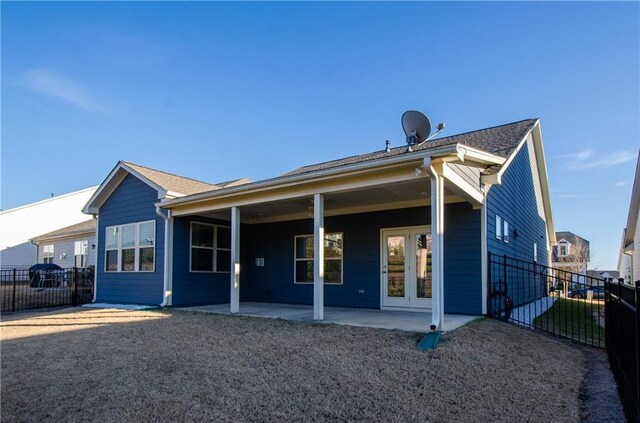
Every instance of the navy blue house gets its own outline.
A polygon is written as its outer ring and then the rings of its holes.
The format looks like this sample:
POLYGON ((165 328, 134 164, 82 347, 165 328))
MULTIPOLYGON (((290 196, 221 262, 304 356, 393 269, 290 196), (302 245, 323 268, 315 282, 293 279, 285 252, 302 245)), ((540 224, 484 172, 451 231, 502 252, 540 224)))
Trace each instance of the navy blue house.
POLYGON ((480 315, 487 312, 487 256, 489 252, 546 264, 555 241, 540 123, 536 118, 429 141, 409 152, 405 146, 303 167, 275 178, 254 182, 243 179, 217 184, 210 184, 126 162, 118 162, 83 210, 98 217, 97 234, 96 302, 129 303, 169 306, 228 304, 231 312, 239 312, 242 302, 314 305, 314 318, 322 320, 325 305, 395 310, 431 310, 433 324, 439 328, 444 313, 480 315))

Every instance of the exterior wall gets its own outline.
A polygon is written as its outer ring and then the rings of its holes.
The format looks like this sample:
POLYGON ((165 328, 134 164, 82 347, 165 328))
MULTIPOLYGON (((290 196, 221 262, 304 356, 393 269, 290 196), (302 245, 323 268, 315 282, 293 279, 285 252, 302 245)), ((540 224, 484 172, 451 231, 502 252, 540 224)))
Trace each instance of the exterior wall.
MULTIPOLYGON (((203 272, 190 272, 190 225, 191 221, 220 224, 226 226, 230 226, 230 222, 209 219, 201 217, 174 218, 173 233, 173 285, 172 302, 173 306, 180 305, 221 304, 230 302, 230 273, 224 272, 207 273, 203 272)), ((246 249, 246 244, 241 238, 241 250, 246 249)), ((245 225, 241 225, 241 233, 246 233, 245 225)), ((244 264, 241 259, 241 263, 244 271, 244 264)))
MULTIPOLYGON (((347 215, 325 218, 325 232, 340 232, 344 234, 343 285, 325 285, 325 305, 371 308, 380 308, 381 293, 380 231, 384 228, 430 225, 430 211, 428 206, 408 209, 347 215)), ((294 284, 294 235, 313 234, 313 221, 309 219, 284 222, 241 226, 241 301, 252 301, 303 304, 313 304, 313 284, 294 284), (264 257, 264 267, 255 267, 255 257, 264 257)), ((452 313, 481 314, 481 263, 480 240, 480 213, 465 202, 445 205, 445 282, 445 312, 452 313)), ((173 277, 174 305, 229 303, 230 273, 189 273, 189 219, 176 218, 174 225, 174 262, 173 277)), ((193 220, 203 221, 200 217, 193 220)))
POLYGON ((164 234, 165 225, 164 220, 156 214, 155 204, 158 200, 156 191, 132 175, 128 175, 99 209, 99 239, 96 269, 97 279, 96 302, 120 302, 156 305, 160 304, 163 299, 164 234), (155 260, 153 272, 105 272, 105 239, 106 227, 149 220, 155 220, 156 224, 155 243, 155 260))
POLYGON ((95 265, 95 250, 92 250, 91 245, 95 243, 95 235, 93 232, 91 235, 87 235, 71 238, 47 241, 41 241, 38 246, 38 262, 42 264, 44 253, 44 246, 54 244, 54 250, 53 263, 65 268, 69 268, 74 266, 75 241, 88 241, 87 264, 88 266, 95 265), (66 258, 61 259, 61 254, 66 254, 66 258))
POLYGON ((634 248, 632 262, 632 276, 633 282, 640 280, 640 207, 637 212, 637 216, 636 225, 634 236, 634 248))
POLYGON ((505 255, 527 261, 533 261, 534 253, 533 243, 537 244, 539 264, 549 265, 548 235, 541 195, 533 151, 530 146, 532 142, 529 138, 527 145, 520 150, 503 175, 501 185, 495 185, 490 188, 487 199, 487 248, 492 254, 505 255), (496 239, 496 214, 509 223, 509 243, 496 239), (514 238, 514 231, 518 231, 518 236, 514 238))
POLYGON ((87 220, 87 216, 82 213, 82 208, 93 194, 97 187, 86 189, 62 195, 31 204, 0 212, 0 264, 7 266, 15 265, 22 266, 30 266, 36 262, 36 247, 29 243, 29 239, 62 228, 87 220))

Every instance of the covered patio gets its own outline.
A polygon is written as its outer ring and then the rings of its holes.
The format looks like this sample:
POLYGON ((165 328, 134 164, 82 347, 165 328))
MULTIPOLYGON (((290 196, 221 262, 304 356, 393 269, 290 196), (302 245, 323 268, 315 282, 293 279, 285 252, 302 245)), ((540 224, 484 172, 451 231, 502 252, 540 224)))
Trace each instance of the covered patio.
MULTIPOLYGON (((388 329, 394 329, 415 332, 427 332, 433 318, 430 312, 397 311, 324 306, 324 323, 329 323, 342 325, 388 329)), ((232 313, 237 315, 309 322, 314 322, 313 305, 304 305, 252 302, 242 302, 239 313, 232 313)), ((473 316, 446 314, 443 327, 443 331, 451 331, 465 325, 478 317, 473 316)), ((177 308, 185 311, 222 314, 232 314, 230 310, 230 304, 212 305, 177 308)))

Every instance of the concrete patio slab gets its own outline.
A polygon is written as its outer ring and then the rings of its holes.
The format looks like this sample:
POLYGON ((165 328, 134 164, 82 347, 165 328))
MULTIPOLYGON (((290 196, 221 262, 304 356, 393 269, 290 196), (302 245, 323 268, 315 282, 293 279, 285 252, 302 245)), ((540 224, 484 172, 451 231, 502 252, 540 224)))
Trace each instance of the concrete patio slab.
MULTIPOLYGON (((323 323, 330 323, 343 325, 402 330, 416 332, 428 332, 431 321, 431 313, 423 312, 366 309, 339 307, 325 307, 323 323)), ((243 302, 240 306, 240 315, 298 321, 313 322, 313 306, 271 303, 243 302)), ((444 320, 444 331, 450 331, 462 326, 477 318, 479 316, 471 316, 446 314, 444 320)), ((229 304, 212 305, 176 308, 180 310, 222 314, 231 314, 229 304)))

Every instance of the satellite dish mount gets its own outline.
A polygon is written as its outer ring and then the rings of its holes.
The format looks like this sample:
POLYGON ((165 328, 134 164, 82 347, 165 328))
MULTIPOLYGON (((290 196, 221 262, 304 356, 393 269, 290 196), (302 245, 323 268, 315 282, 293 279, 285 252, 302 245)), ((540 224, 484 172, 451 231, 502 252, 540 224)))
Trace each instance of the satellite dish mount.
POLYGON ((401 120, 402 126, 406 136, 406 142, 408 146, 408 151, 412 151, 412 147, 418 147, 444 130, 445 125, 442 123, 437 124, 437 132, 430 136, 431 128, 431 123, 428 117, 419 111, 410 110, 403 113, 401 120))

